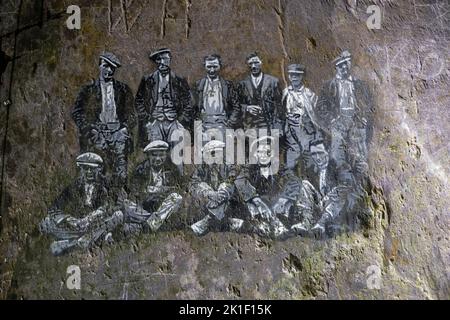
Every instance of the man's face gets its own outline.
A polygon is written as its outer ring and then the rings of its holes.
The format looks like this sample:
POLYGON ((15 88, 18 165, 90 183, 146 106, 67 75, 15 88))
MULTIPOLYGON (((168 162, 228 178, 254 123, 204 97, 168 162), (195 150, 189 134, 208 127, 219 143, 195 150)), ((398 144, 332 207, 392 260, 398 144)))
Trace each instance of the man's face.
POLYGON ((261 69, 262 63, 259 57, 253 57, 248 60, 248 65, 253 76, 259 76, 261 72, 261 69))
POLYGON ((311 149, 311 156, 315 164, 316 164, 319 169, 326 169, 328 165, 329 157, 328 152, 326 152, 324 147, 323 145, 320 145, 316 146, 312 146, 311 149))
POLYGON ((149 157, 148 155, 149 161, 151 166, 157 169, 161 168, 166 161, 167 159, 167 151, 161 150, 157 150, 149 152, 149 157))
POLYGON ((100 178, 101 175, 102 167, 98 165, 92 165, 82 164, 84 165, 80 165, 80 173, 83 180, 88 183, 98 182, 100 178))
POLYGON ((303 73, 289 73, 289 79, 291 84, 294 88, 298 88, 302 85, 303 77, 303 73))
POLYGON ((348 77, 350 73, 351 63, 350 61, 346 61, 346 62, 341 63, 336 66, 337 73, 344 79, 348 77))
POLYGON ((157 62, 158 66, 158 70, 163 73, 169 72, 171 60, 171 55, 168 53, 162 53, 158 58, 156 62, 157 62))
POLYGON ((209 77, 213 79, 217 77, 221 67, 218 59, 214 59, 216 60, 206 60, 205 63, 205 68, 207 73, 209 77))
POLYGON ((270 166, 272 159, 272 153, 271 146, 269 145, 262 145, 257 148, 255 156, 259 165, 264 167, 266 166, 270 166))
POLYGON ((99 67, 100 69, 100 79, 107 82, 111 81, 113 78, 116 68, 103 59, 101 59, 99 67))

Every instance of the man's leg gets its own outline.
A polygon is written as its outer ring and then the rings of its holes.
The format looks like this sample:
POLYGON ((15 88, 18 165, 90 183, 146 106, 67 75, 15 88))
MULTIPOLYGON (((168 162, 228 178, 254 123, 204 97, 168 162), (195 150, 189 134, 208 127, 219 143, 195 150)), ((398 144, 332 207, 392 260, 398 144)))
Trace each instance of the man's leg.
POLYGON ((148 218, 146 222, 150 227, 153 232, 157 231, 161 226, 174 212, 178 211, 181 206, 182 202, 182 196, 177 193, 172 193, 165 199, 159 207, 157 211, 152 214, 150 218, 148 218))
POLYGON ((148 139, 149 142, 157 140, 161 140, 166 141, 164 138, 164 127, 163 122, 155 119, 151 122, 147 123, 146 128, 147 135, 148 139))
POLYGON ((311 227, 313 222, 314 216, 314 208, 316 207, 319 194, 313 185, 307 180, 303 180, 300 194, 295 204, 296 209, 298 212, 298 216, 301 217, 301 221, 291 226, 291 228, 300 232, 307 232, 311 227))
POLYGON ((288 126, 286 132, 286 144, 287 148, 286 155, 286 163, 287 169, 291 169, 293 170, 296 166, 301 154, 302 150, 299 141, 298 135, 300 131, 300 128, 295 126, 288 126))
POLYGON ((114 158, 113 162, 114 166, 114 175, 117 181, 116 182, 118 186, 125 184, 127 179, 128 159, 127 152, 129 140, 129 136, 126 128, 122 128, 122 129, 113 133, 109 142, 109 146, 112 151, 112 154, 114 158))

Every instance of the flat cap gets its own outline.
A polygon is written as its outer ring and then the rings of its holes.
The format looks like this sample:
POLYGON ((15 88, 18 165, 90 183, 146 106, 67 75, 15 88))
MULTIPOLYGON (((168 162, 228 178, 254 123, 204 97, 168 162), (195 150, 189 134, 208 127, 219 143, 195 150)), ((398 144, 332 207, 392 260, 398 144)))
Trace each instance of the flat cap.
POLYGON ((84 165, 89 166, 99 166, 103 165, 103 159, 97 154, 91 152, 87 152, 80 155, 76 158, 76 162, 78 166, 84 165))
POLYGON ((121 63, 119 59, 112 53, 108 52, 105 52, 100 55, 100 59, 102 59, 104 60, 113 66, 117 68, 121 67, 121 63))
POLYGON ((169 149, 169 145, 167 142, 160 140, 156 140, 151 142, 144 148, 144 152, 159 151, 166 151, 169 149))
POLYGON ((304 65, 300 64, 290 64, 287 68, 288 73, 305 73, 306 67, 304 65))
POLYGON ((160 48, 155 51, 151 53, 150 52, 149 58, 154 61, 156 61, 156 60, 159 56, 160 55, 164 53, 168 53, 171 54, 171 50, 168 48, 160 48))
POLYGON ((226 145, 223 141, 217 140, 212 140, 205 144, 205 145, 202 149, 203 153, 207 152, 209 153, 213 151, 222 150, 224 149, 226 145))
POLYGON ((344 50, 337 58, 333 60, 333 62, 336 66, 344 62, 350 61, 351 59, 351 54, 348 50, 344 50))

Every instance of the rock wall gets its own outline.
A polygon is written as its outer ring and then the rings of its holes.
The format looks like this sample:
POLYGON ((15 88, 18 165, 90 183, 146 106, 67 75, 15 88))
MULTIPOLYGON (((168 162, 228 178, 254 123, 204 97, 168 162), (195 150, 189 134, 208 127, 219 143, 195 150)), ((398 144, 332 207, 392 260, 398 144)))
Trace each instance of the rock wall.
POLYGON ((2 200, 2 227, 0 245, 0 298, 103 299, 232 298, 253 299, 450 299, 449 177, 449 84, 450 6, 446 0, 380 1, 245 0, 217 1, 207 0, 81 1, 11 1, 1 0, 2 51, 13 57, 15 46, 17 59, 9 64, 2 77, 1 99, 8 100, 11 70, 14 65, 10 108, 2 104, 0 116, 2 142, 4 173, 2 200), (97 75, 97 55, 106 49, 117 54, 124 64, 115 77, 129 84, 135 94, 142 75, 147 74, 154 68, 147 56, 150 50, 164 46, 170 47, 174 53, 173 68, 192 84, 203 76, 202 57, 212 52, 220 53, 224 59, 223 76, 237 81, 246 74, 245 56, 254 49, 260 53, 264 62, 263 69, 286 82, 286 65, 299 61, 307 66, 306 84, 318 93, 323 82, 333 76, 332 60, 343 49, 350 49, 354 58, 353 74, 370 84, 376 101, 374 135, 370 149, 370 207, 373 213, 370 228, 323 241, 297 237, 284 241, 270 241, 256 236, 214 232, 200 238, 183 231, 157 233, 83 253, 78 252, 54 258, 48 250, 49 241, 39 235, 37 224, 43 218, 50 203, 75 174, 74 160, 78 153, 77 129, 69 115, 79 87, 97 75), (77 3, 82 9, 81 31, 66 28, 66 7, 77 3), (68 290, 65 283, 68 265, 79 265, 82 273, 82 290, 68 290), (382 8, 381 30, 368 30, 366 9, 373 3, 382 8), (380 283, 372 277, 381 270, 380 283))

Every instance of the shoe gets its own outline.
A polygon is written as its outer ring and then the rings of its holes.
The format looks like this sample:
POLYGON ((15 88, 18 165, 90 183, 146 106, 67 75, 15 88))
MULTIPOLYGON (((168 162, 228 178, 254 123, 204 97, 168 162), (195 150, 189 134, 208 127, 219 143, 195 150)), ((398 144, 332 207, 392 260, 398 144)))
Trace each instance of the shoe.
POLYGON ((150 217, 146 222, 150 228, 152 232, 156 232, 161 226, 163 224, 164 220, 159 218, 160 217, 150 217))
POLYGON ((298 223, 291 226, 291 230, 298 235, 305 236, 308 232, 308 230, 306 226, 302 223, 298 223))
POLYGON ((240 230, 244 222, 244 220, 235 218, 231 218, 230 221, 230 230, 236 232, 240 230))
POLYGON ((325 233, 325 228, 322 224, 318 223, 316 225, 315 224, 311 230, 311 231, 317 239, 318 238, 322 238, 325 233))
POLYGON ((111 232, 109 232, 105 235, 104 240, 104 242, 108 244, 110 244, 114 243, 114 240, 111 232))
POLYGON ((211 218, 212 217, 208 216, 197 222, 192 225, 191 226, 192 231, 198 236, 202 236, 206 234, 208 232, 209 226, 209 222, 211 218))

